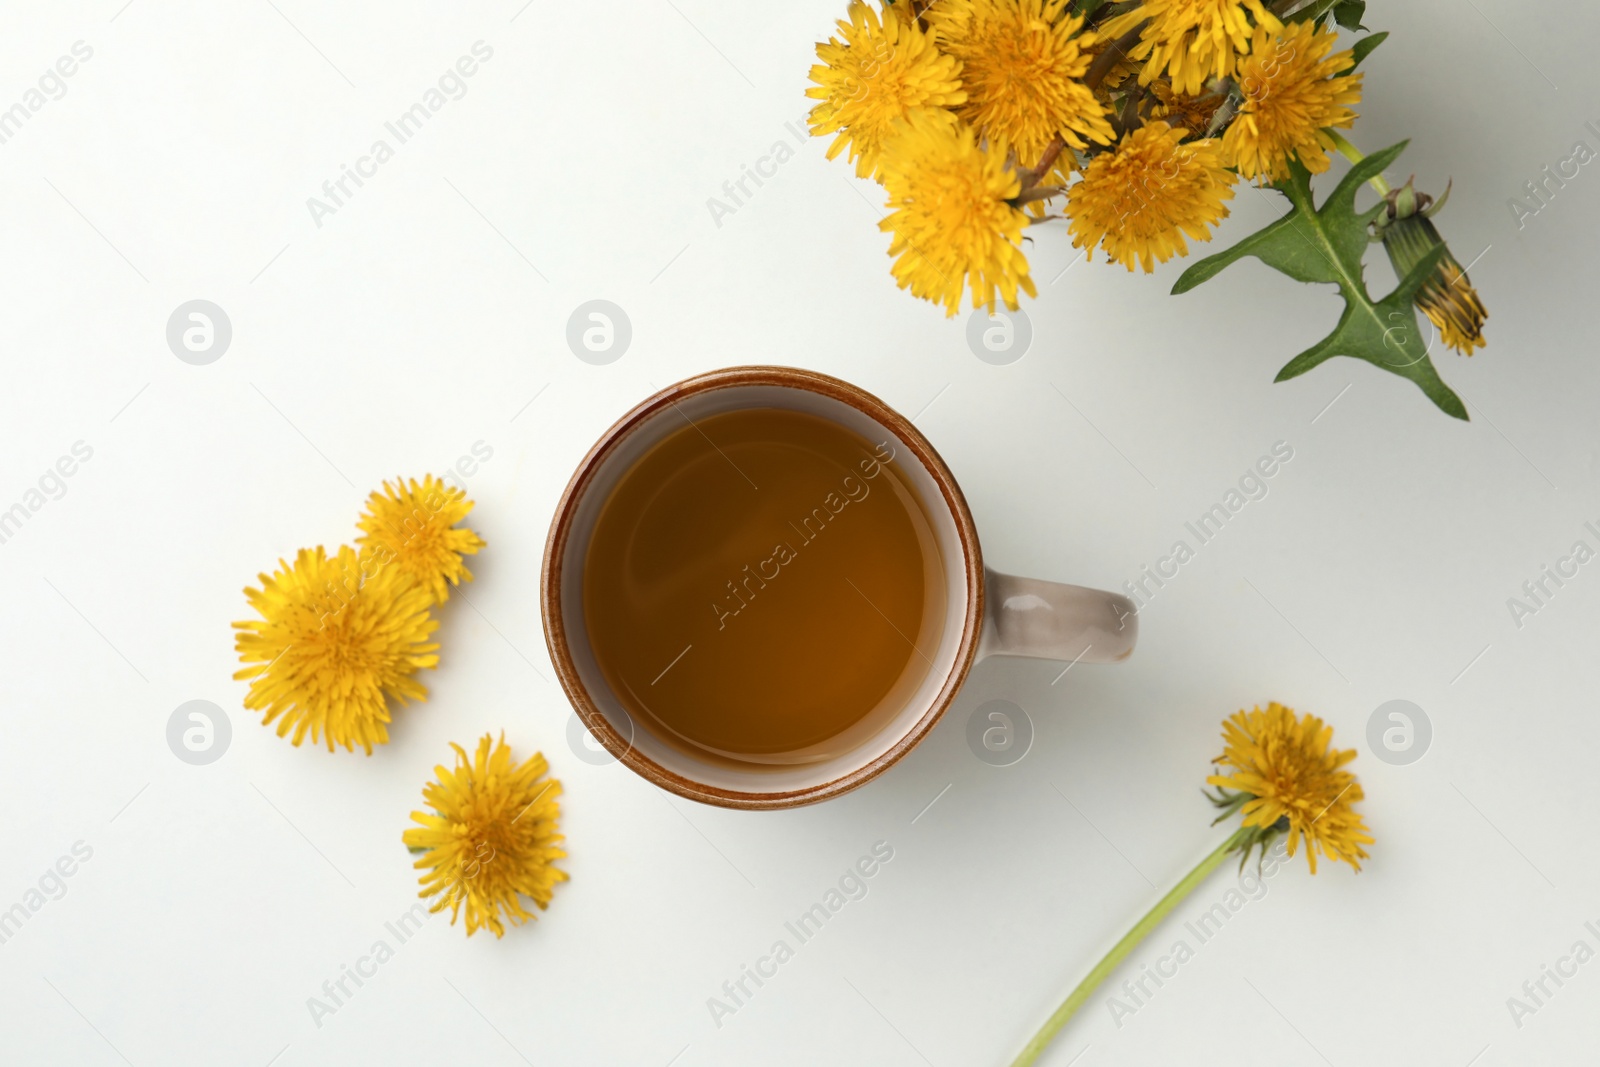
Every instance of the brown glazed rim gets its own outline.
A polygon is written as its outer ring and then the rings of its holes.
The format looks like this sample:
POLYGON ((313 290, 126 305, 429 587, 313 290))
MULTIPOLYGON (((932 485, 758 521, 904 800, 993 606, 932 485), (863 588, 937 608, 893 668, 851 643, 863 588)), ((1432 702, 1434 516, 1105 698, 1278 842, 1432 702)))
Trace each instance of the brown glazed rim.
POLYGON ((559 680, 585 726, 612 755, 653 784, 689 799, 725 807, 752 810, 791 808, 821 801, 855 789, 884 772, 909 751, 933 728, 955 697, 976 656, 984 608, 984 572, 976 530, 968 506, 954 478, 934 448, 912 423, 877 397, 847 382, 814 371, 780 366, 741 366, 703 373, 664 388, 639 404, 610 427, 587 453, 562 494, 547 539, 541 573, 541 611, 548 648, 559 680), (907 445, 934 480, 955 523, 964 559, 968 595, 962 634, 954 666, 929 710, 888 750, 869 763, 828 782, 798 790, 775 792, 731 791, 686 778, 647 758, 618 734, 590 696, 579 675, 566 639, 559 575, 577 505, 587 491, 601 460, 653 415, 683 399, 715 390, 753 386, 774 386, 804 390, 848 404, 895 433, 907 445))

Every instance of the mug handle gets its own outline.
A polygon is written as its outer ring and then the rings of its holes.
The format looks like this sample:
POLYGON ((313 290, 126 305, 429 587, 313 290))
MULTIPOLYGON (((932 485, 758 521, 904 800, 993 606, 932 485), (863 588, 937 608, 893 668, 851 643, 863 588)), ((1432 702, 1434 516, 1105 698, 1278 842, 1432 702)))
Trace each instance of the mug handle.
POLYGON ((985 616, 978 656, 1004 655, 1078 662, 1109 663, 1127 659, 1135 647, 1138 628, 1136 608, 1131 600, 1121 595, 1083 587, 999 573, 985 567, 985 616))

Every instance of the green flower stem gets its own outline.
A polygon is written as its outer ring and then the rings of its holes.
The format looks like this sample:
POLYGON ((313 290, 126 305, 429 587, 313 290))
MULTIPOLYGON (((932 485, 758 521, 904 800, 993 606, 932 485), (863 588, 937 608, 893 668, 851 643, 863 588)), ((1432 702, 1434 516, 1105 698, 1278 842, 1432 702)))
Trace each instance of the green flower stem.
MULTIPOLYGON (((1329 128, 1324 131, 1331 137, 1337 150, 1352 163, 1359 163, 1366 159, 1365 155, 1335 129, 1329 128)), ((1370 178, 1369 183, 1380 196, 1386 196, 1392 189, 1380 173, 1370 178)))
POLYGON ((1026 1067, 1033 1064, 1062 1028, 1099 986, 1148 935, 1197 887, 1220 865, 1226 856, 1240 846, 1251 831, 1242 827, 1216 848, 1151 908, 1079 983, 1012 1062, 1011 1067, 1026 1067))

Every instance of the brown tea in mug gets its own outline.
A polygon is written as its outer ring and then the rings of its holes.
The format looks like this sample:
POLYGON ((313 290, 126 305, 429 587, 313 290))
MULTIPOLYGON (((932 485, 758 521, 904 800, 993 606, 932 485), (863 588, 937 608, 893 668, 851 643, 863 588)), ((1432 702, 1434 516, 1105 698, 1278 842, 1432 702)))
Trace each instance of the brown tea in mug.
POLYGON ((754 763, 796 763, 827 758, 854 745, 899 707, 930 669, 945 611, 942 566, 930 522, 889 441, 872 442, 817 414, 755 407, 716 414, 685 423, 642 455, 617 483, 599 513, 584 564, 584 607, 590 645, 605 679, 628 712, 659 736, 698 751, 754 763))

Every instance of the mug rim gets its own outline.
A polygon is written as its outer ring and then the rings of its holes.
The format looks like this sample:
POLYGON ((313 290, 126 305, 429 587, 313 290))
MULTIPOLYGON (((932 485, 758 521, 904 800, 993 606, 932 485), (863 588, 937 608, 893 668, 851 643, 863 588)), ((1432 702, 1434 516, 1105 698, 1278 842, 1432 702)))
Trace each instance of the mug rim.
POLYGON ((688 799, 719 806, 747 810, 784 809, 814 803, 849 792, 881 774, 913 748, 931 731, 952 703, 976 659, 984 614, 984 569, 976 529, 970 509, 951 471, 924 435, 909 420, 879 398, 856 385, 817 371, 777 365, 744 365, 702 373, 659 389, 614 422, 585 454, 559 498, 547 537, 540 575, 541 614, 548 650, 562 687, 584 725, 616 759, 653 784, 688 799), (903 735, 877 757, 826 782, 805 788, 770 792, 735 791, 692 780, 648 758, 618 733, 588 692, 579 674, 567 640, 560 574, 578 505, 589 489, 602 460, 654 415, 685 398, 719 390, 755 386, 771 386, 799 389, 845 403, 892 431, 903 441, 936 484, 958 534, 967 586, 966 608, 954 662, 930 706, 903 735))

